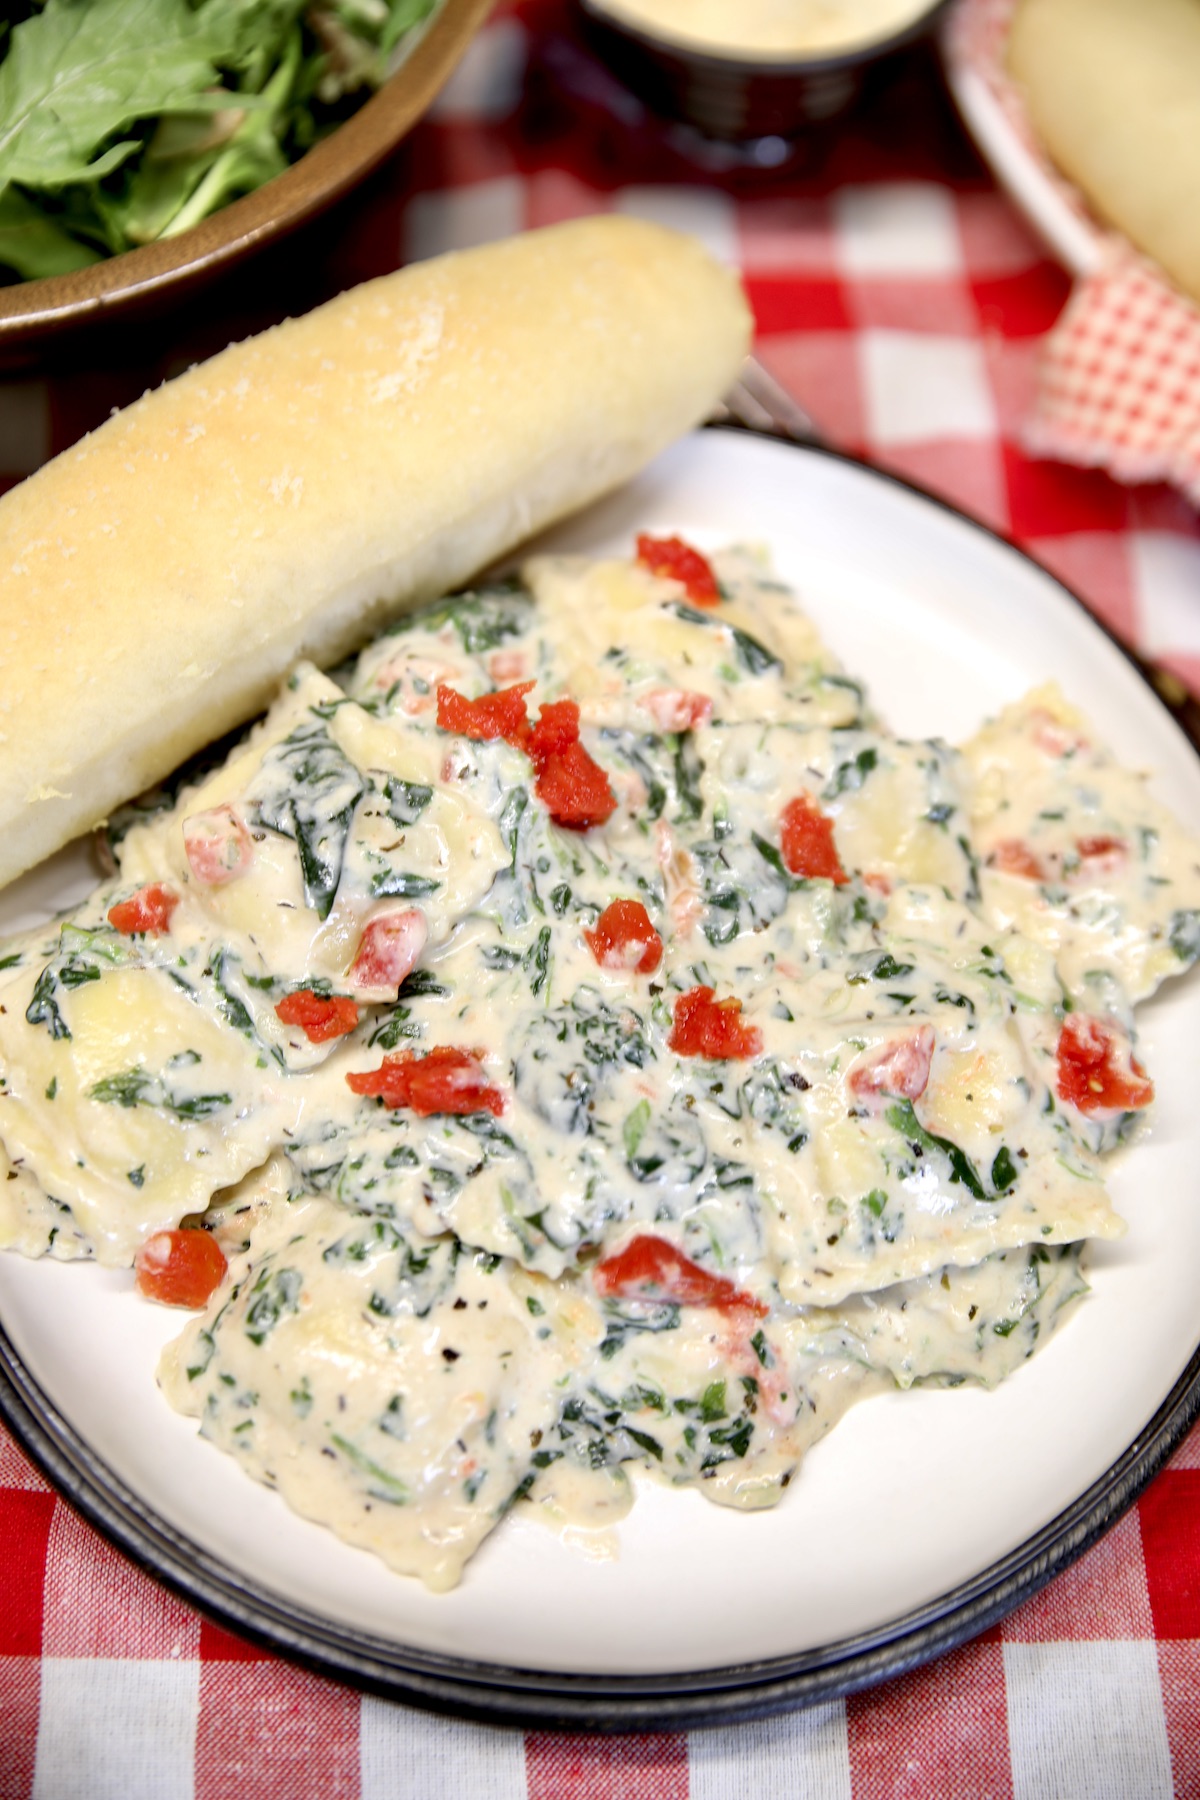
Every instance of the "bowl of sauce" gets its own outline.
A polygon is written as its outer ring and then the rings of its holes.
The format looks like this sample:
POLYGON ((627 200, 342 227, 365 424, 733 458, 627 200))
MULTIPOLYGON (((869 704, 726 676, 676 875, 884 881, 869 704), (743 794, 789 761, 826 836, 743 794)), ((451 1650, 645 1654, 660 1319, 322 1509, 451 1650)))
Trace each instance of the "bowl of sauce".
POLYGON ((589 41, 611 68, 655 110, 683 119, 708 136, 735 142, 771 137, 792 138, 844 111, 858 95, 867 72, 929 32, 948 0, 579 0, 589 41))

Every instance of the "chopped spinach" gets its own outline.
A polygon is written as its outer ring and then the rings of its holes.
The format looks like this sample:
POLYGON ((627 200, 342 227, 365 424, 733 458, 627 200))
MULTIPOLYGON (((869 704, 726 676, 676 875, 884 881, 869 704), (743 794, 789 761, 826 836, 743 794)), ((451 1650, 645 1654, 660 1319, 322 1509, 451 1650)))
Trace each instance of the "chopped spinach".
POLYGON ((389 1504, 400 1505, 407 1504, 411 1496, 405 1484, 391 1474, 349 1440, 336 1433, 330 1433, 330 1440, 352 1466, 369 1479, 368 1493, 374 1498, 389 1504))
POLYGON ((260 824, 296 841, 307 903, 324 920, 330 913, 340 878, 354 812, 368 790, 366 779, 345 754, 323 721, 315 719, 297 726, 288 737, 268 750, 249 796, 260 824))
POLYGON ((371 878, 371 892, 375 898, 423 898, 437 891, 442 884, 436 878, 386 867, 375 872, 371 878))
POLYGON ((25 1013, 26 1020, 33 1025, 45 1025, 53 1039, 70 1039, 72 1035, 65 1021, 55 998, 56 982, 53 967, 48 965, 38 977, 25 1013))
POLYGON ((173 1091, 161 1077, 152 1076, 139 1065, 101 1079, 88 1090, 89 1097, 101 1103, 131 1108, 143 1105, 167 1112, 182 1120, 192 1121, 205 1119, 232 1105, 232 1096, 227 1092, 185 1095, 173 1091))
POLYGON ((385 781, 384 792, 387 803, 388 816, 401 828, 411 827, 417 823, 423 811, 429 804, 433 795, 433 788, 424 784, 412 783, 395 776, 388 776, 385 781))
POLYGON ((259 1347, 285 1314, 297 1312, 303 1284, 303 1272, 294 1268, 284 1268, 272 1274, 265 1270, 260 1274, 252 1291, 253 1297, 245 1315, 244 1325, 245 1335, 259 1347))
POLYGON ((1171 948, 1181 962, 1190 963, 1200 958, 1200 911, 1193 909, 1178 910, 1172 914, 1169 929, 1169 940, 1171 948))
POLYGON ((972 1161, 961 1148, 950 1140, 929 1132, 918 1121, 911 1100, 889 1106, 886 1112, 887 1121, 915 1147, 940 1152, 950 1163, 952 1184, 963 1184, 976 1200, 985 1201, 996 1196, 989 1196, 972 1161))
POLYGON ((878 766, 878 752, 873 746, 866 746, 852 758, 839 763, 822 792, 822 799, 831 800, 847 792, 860 790, 868 775, 878 766))

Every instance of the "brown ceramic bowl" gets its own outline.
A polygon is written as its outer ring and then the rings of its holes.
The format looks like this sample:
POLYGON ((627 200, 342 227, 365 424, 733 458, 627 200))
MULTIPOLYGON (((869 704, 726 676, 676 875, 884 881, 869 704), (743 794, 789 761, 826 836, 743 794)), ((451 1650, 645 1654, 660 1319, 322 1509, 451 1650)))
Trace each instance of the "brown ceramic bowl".
POLYGON ((0 352, 21 348, 48 335, 176 297, 314 217, 362 179, 390 153, 431 104, 491 8, 494 0, 444 0, 399 68, 361 108, 285 172, 176 237, 161 240, 67 274, 0 287, 0 352))
POLYGON ((608 66, 654 110, 685 121, 709 137, 739 143, 768 138, 792 139, 845 111, 858 96, 866 78, 875 68, 928 33, 948 0, 929 0, 906 26, 849 49, 798 57, 739 55, 701 48, 670 38, 609 9, 604 0, 579 0, 588 38, 608 66))

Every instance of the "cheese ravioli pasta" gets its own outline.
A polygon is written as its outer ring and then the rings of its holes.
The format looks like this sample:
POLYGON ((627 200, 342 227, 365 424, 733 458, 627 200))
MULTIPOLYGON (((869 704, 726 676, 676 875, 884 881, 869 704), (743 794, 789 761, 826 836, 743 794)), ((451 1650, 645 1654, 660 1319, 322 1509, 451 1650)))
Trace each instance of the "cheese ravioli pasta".
POLYGON ((163 1268, 206 1233, 215 1271, 158 1373, 168 1400, 299 1512, 440 1590, 517 1504, 595 1524, 621 1517, 638 1472, 742 1509, 773 1505, 849 1404, 886 1388, 999 1382, 1037 1350, 1086 1291, 1086 1245, 1124 1230, 1104 1187, 1105 1160, 1134 1130, 1154 1091, 1137 1051, 1133 1005, 1200 955, 1200 850, 1052 688, 1009 708, 965 746, 896 738, 758 553, 738 547, 707 558, 676 538, 643 537, 624 559, 535 558, 520 575, 408 616, 333 678, 299 667, 269 715, 224 762, 114 834, 118 874, 76 914, 10 945, 0 973, 0 1242, 22 1252, 163 1268))

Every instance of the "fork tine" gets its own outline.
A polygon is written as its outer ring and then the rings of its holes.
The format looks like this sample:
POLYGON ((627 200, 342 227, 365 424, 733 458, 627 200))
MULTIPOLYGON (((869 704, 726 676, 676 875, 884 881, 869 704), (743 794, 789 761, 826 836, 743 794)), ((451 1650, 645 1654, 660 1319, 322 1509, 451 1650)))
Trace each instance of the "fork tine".
POLYGON ((714 416, 801 442, 820 443, 820 435, 812 419, 755 358, 749 356, 743 364, 737 380, 714 416))

